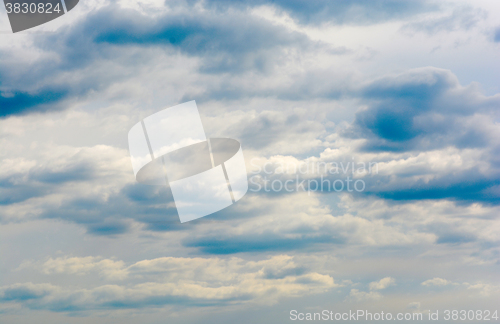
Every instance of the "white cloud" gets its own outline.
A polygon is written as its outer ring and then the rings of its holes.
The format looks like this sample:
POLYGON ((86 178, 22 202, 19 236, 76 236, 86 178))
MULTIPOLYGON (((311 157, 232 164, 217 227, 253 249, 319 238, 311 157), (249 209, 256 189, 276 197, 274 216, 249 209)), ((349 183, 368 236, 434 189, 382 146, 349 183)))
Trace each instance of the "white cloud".
POLYGON ((371 300, 377 300, 382 299, 382 295, 380 293, 371 291, 369 292, 360 291, 357 289, 351 289, 349 296, 351 298, 358 301, 371 300))
POLYGON ((97 271, 108 279, 124 279, 127 275, 125 269, 125 265, 123 261, 116 261, 108 259, 103 259, 96 257, 85 257, 81 258, 77 257, 67 257, 65 258, 57 258, 55 259, 51 258, 44 263, 41 267, 42 272, 46 274, 71 274, 84 275, 92 271, 97 271))
POLYGON ((386 277, 376 282, 371 282, 369 285, 369 289, 372 290, 381 290, 385 289, 390 286, 395 284, 395 279, 390 277, 386 277))
POLYGON ((430 279, 423 282, 421 284, 425 286, 445 286, 451 284, 451 282, 445 279, 439 278, 432 278, 434 279, 430 279))
POLYGON ((500 285, 488 283, 481 282, 479 283, 472 284, 468 283, 464 283, 468 290, 476 291, 479 292, 480 296, 485 297, 491 297, 500 294, 500 285))
MULTIPOLYGON (((125 262, 93 257, 65 257, 50 259, 43 263, 40 269, 44 274, 91 276, 94 271, 110 280, 125 280, 142 281, 136 284, 125 283, 121 284, 108 284, 89 289, 56 286, 49 284, 36 284, 30 283, 5 286, 0 288, 0 298, 7 302, 17 302, 28 307, 54 310, 64 303, 66 307, 84 310, 104 308, 114 309, 116 304, 125 304, 127 308, 152 307, 158 304, 165 305, 174 303, 179 299, 185 300, 187 304, 227 304, 248 302, 262 304, 276 303, 282 297, 295 297, 326 292, 338 286, 331 276, 300 268, 294 263, 293 256, 279 255, 264 260, 256 261, 247 261, 235 257, 227 259, 211 258, 185 258, 167 257, 140 261, 127 266, 125 262)), ((25 263, 22 268, 25 269, 31 265, 25 263)))

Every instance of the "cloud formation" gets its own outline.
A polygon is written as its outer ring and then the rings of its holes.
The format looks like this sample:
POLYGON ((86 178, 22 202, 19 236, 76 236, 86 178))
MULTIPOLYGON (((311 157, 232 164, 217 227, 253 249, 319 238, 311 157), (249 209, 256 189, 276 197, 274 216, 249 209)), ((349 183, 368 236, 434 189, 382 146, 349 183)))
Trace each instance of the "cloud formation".
POLYGON ((245 6, 271 5, 285 12, 302 23, 307 24, 320 24, 324 23, 333 24, 348 24, 360 25, 373 24, 378 22, 404 18, 424 12, 435 10, 438 6, 430 1, 421 0, 410 3, 404 3, 392 0, 379 0, 369 1, 357 0, 348 2, 336 0, 332 1, 322 0, 313 2, 300 0, 294 1, 279 0, 270 2, 265 0, 247 1, 208 1, 213 5, 221 9, 226 9, 235 3, 245 6))
POLYGON ((219 322, 277 323, 289 321, 282 311, 302 305, 328 309, 334 303, 339 310, 380 308, 394 311, 426 309, 491 308, 498 296, 500 170, 498 57, 498 32, 495 5, 488 2, 375 1, 194 1, 124 0, 82 3, 64 18, 20 35, 1 35, 0 53, 0 244, 2 248, 0 310, 6 322, 69 322, 81 320, 107 324, 141 317, 141 322, 219 322), (125 135, 133 124, 154 112, 193 99, 197 100, 207 136, 237 138, 242 145, 250 177, 260 176, 256 183, 302 179, 305 186, 294 191, 253 190, 231 207, 188 224, 180 224, 169 187, 144 186, 134 181, 125 135), (363 180, 364 191, 313 190, 316 181, 346 179, 363 180), (283 163, 301 166, 337 163, 339 173, 313 172, 302 174, 274 171, 283 163), (360 163, 376 163, 376 172, 355 172, 360 163))
POLYGON ((451 284, 448 280, 440 278, 432 278, 434 279, 430 279, 423 282, 422 283, 423 286, 445 286, 451 284))
MULTIPOLYGON (((43 309, 59 312, 81 312, 94 310, 154 307, 182 304, 186 306, 208 306, 247 303, 276 303, 280 298, 308 294, 317 294, 337 287, 332 277, 298 267, 290 256, 281 255, 258 261, 248 261, 238 258, 227 259, 185 258, 166 257, 149 260, 143 260, 126 266, 124 262, 92 257, 70 257, 50 259, 41 265, 42 272, 48 275, 52 274, 87 275, 92 272, 96 272, 108 279, 120 282, 126 279, 136 278, 141 283, 133 284, 123 284, 117 283, 104 285, 89 289, 71 288, 46 284, 24 283, 0 287, 0 301, 4 303, 16 303, 31 309, 43 309)), ((25 263, 24 268, 31 266, 25 263)))

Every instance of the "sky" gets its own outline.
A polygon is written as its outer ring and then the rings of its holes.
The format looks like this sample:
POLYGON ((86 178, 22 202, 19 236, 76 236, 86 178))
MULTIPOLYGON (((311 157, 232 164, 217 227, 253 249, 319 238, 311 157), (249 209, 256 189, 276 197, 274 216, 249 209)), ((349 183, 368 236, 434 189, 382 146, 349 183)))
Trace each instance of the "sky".
POLYGON ((290 310, 304 313, 328 310, 341 313, 361 309, 373 312, 418 313, 440 312, 440 323, 446 310, 497 310, 500 293, 500 7, 498 0, 409 1, 387 0, 333 0, 303 1, 89 0, 80 2, 70 13, 38 27, 12 34, 4 5, 0 7, 0 322, 5 323, 290 323, 290 310), (195 99, 207 136, 234 138, 241 142, 249 179, 249 191, 238 203, 211 215, 181 225, 169 187, 143 185, 135 181, 127 143, 128 130, 140 120, 160 110, 195 99), (375 170, 301 174, 277 171, 281 165, 377 165, 375 170), (344 179, 350 175, 363 183, 363 190, 315 190, 313 181, 344 179), (265 190, 263 185, 291 180, 294 190, 265 190), (305 180, 305 191, 294 185, 305 180))

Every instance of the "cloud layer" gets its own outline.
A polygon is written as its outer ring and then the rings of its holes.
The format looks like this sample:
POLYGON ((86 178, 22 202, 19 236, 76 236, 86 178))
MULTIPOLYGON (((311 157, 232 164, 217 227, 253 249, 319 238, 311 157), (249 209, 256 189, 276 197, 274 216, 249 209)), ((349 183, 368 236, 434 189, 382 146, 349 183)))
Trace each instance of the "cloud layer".
POLYGON ((485 1, 348 1, 122 1, 85 1, 64 17, 24 33, 0 37, 0 235, 1 252, 0 314, 10 323, 136 322, 215 323, 225 322, 288 323, 290 310, 302 305, 308 311, 361 309, 416 312, 431 309, 493 309, 498 298, 500 163, 498 55, 498 5, 485 1), (136 184, 131 166, 126 135, 133 124, 159 110, 193 99, 197 102, 207 136, 236 138, 241 141, 251 186, 246 196, 231 207, 193 222, 180 224, 170 188, 136 184), (363 183, 363 190, 318 189, 323 182, 348 181, 363 183), (337 173, 323 169, 335 165, 337 173))

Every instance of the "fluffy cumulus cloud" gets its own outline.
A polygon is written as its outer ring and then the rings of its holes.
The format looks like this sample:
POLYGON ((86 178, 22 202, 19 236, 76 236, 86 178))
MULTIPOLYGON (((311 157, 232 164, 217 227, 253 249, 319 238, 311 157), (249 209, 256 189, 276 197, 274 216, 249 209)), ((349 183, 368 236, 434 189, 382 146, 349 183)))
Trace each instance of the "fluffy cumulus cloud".
MULTIPOLYGON (((149 323, 168 321, 182 323, 206 322, 285 323, 290 309, 330 309, 334 303, 339 310, 366 309, 398 312, 428 309, 491 308, 500 296, 498 284, 500 209, 500 84, 498 80, 498 5, 485 1, 270 1, 146 1, 84 1, 64 17, 20 34, 1 33, 0 46, 0 238, 1 252, 0 312, 7 322, 71 323, 83 320, 98 323, 120 323, 130 318, 149 323), (233 206, 198 220, 181 225, 170 187, 140 185, 134 179, 128 151, 127 132, 138 121, 159 110, 193 99, 197 102, 207 136, 236 138, 241 142, 249 178, 249 192, 233 206)), ((0 28, 8 28, 7 20, 0 19, 0 28)))
POLYGON ((381 290, 385 289, 389 286, 395 284, 395 279, 390 277, 387 277, 375 282, 371 282, 369 285, 370 290, 381 290))

